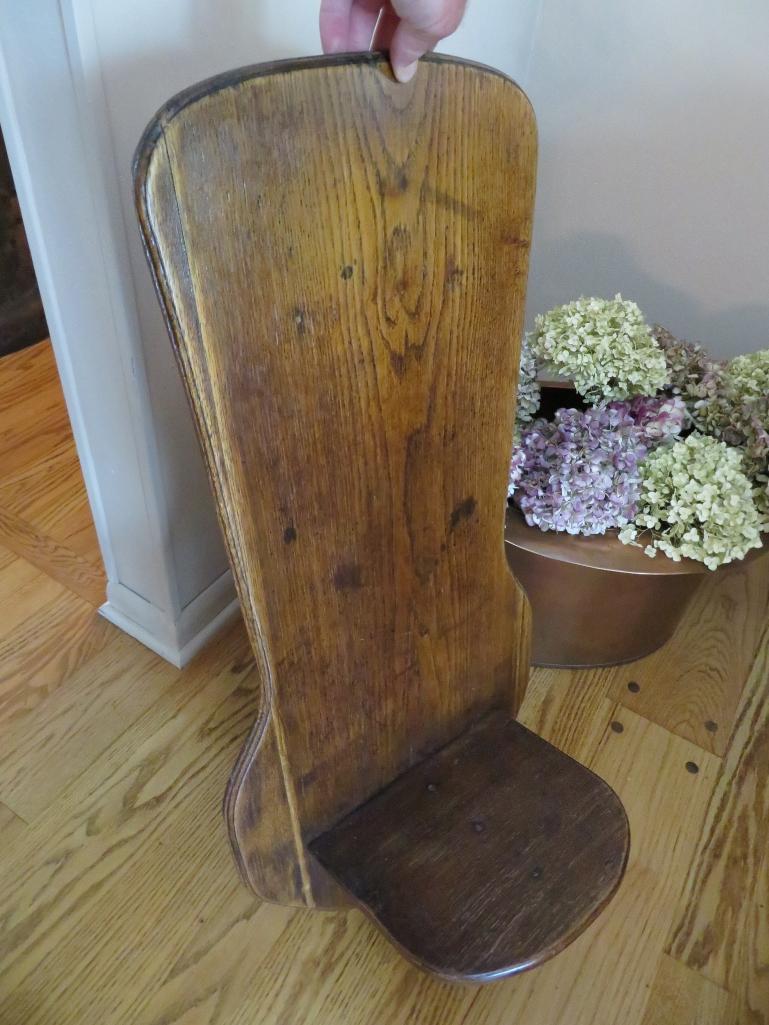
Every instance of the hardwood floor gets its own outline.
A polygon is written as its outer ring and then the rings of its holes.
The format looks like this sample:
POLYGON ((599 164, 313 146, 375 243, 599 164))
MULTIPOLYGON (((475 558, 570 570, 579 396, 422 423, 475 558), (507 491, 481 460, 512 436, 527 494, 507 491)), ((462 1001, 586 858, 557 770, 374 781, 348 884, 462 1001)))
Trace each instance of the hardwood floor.
POLYGON ((769 559, 712 580, 667 648, 633 665, 598 671, 536 670, 524 703, 522 721, 603 775, 619 792, 631 817, 632 851, 626 879, 608 910, 565 953, 531 973, 483 989, 439 983, 409 966, 361 915, 291 911, 256 902, 241 886, 230 857, 220 811, 226 777, 256 714, 259 686, 242 627, 233 627, 180 673, 96 616, 102 579, 97 550, 47 345, 0 360, 0 1021, 4 1025, 573 1025, 762 1025, 769 1021, 769 559))

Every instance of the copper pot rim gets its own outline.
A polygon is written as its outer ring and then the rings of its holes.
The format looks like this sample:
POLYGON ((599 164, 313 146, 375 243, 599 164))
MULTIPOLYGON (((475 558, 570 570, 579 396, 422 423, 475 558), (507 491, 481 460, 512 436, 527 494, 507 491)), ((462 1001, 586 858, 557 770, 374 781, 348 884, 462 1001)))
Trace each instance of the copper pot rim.
POLYGON ((705 575, 734 568, 752 561, 769 551, 769 537, 765 538, 761 548, 752 550, 742 559, 712 570, 696 560, 686 559, 676 562, 661 553, 654 559, 644 554, 643 548, 621 543, 616 529, 607 531, 605 535, 584 536, 552 531, 543 531, 527 524, 523 515, 517 507, 508 504, 505 529, 505 542, 515 548, 549 559, 589 569, 641 576, 678 576, 705 575))

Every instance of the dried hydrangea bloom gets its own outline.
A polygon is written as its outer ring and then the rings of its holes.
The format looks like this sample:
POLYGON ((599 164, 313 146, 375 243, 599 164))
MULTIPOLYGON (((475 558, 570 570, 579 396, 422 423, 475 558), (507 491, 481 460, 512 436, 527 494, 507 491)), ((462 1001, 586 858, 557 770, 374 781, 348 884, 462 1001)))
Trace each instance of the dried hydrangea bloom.
POLYGON ((629 402, 616 402, 585 410, 559 409, 552 423, 541 419, 524 430, 511 462, 509 492, 530 526, 573 534, 594 535, 627 525, 636 515, 641 483, 640 465, 650 449, 679 433, 683 424, 685 409, 680 398, 655 398, 641 397, 629 402))
POLYGON ((686 406, 681 396, 669 396, 637 396, 628 402, 620 403, 610 403, 608 408, 621 408, 627 411, 641 432, 644 440, 650 447, 668 438, 680 436, 686 422, 686 406))
POLYGON ((530 423, 539 411, 541 391, 537 380, 538 366, 529 335, 524 338, 521 348, 519 382, 518 386, 516 424, 517 434, 519 434, 524 425, 530 423))
POLYGON ((754 500, 762 519, 761 529, 769 532, 769 395, 766 396, 743 405, 739 426, 742 440, 743 463, 746 472, 754 485, 754 500))
POLYGON ((762 399, 769 395, 769 348, 752 353, 741 355, 727 363, 725 369, 726 385, 731 393, 745 402, 762 399))
POLYGON ((620 532, 620 539, 625 543, 644 541, 649 549, 662 551, 676 562, 685 557, 701 561, 710 569, 744 557, 750 549, 761 546, 759 514, 754 502, 751 482, 744 473, 741 452, 712 437, 695 433, 686 438, 658 448, 648 456, 641 469, 642 483, 637 513, 633 522, 620 532))
POLYGON ((617 295, 613 300, 581 298, 537 317, 532 338, 532 346, 537 359, 552 371, 573 381, 577 392, 591 402, 626 399, 638 395, 652 395, 668 384, 668 373, 664 355, 636 304, 617 295))
POLYGON ((764 481, 759 481, 754 484, 753 493, 754 503, 761 519, 760 529, 763 533, 769 531, 769 477, 764 481))
POLYGON ((764 523, 763 529, 768 529, 769 505, 766 486, 769 481, 769 349, 739 356, 721 368, 716 393, 696 403, 693 415, 698 429, 742 450, 744 469, 754 484, 756 498, 764 523))
POLYGON ((719 392, 723 368, 700 344, 676 338, 673 334, 659 325, 654 325, 651 332, 664 354, 670 380, 670 389, 674 395, 679 395, 685 403, 689 414, 696 420, 696 411, 702 403, 716 398, 719 392))

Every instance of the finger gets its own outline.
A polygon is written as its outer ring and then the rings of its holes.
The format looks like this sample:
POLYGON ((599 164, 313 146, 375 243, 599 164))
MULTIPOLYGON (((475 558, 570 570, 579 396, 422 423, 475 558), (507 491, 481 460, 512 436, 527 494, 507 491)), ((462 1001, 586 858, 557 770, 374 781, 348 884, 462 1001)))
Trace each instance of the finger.
POLYGON ((461 22, 467 0, 390 0, 395 12, 401 16, 401 21, 394 34, 390 50, 391 63, 396 77, 405 82, 412 77, 416 70, 416 62, 426 53, 434 48, 440 41, 453 33, 461 22))
POLYGON ((349 49, 350 16, 351 12, 352 0, 321 0, 319 23, 322 47, 324 53, 335 53, 344 52, 349 49))
POLYGON ((348 44, 349 50, 353 51, 370 50, 374 33, 379 19, 382 6, 382 0, 354 0, 350 14, 348 44))
POLYGON ((405 21, 401 20, 395 29, 390 46, 390 60, 395 78, 404 83, 410 81, 416 71, 418 60, 435 46, 443 37, 427 30, 417 28, 405 21))

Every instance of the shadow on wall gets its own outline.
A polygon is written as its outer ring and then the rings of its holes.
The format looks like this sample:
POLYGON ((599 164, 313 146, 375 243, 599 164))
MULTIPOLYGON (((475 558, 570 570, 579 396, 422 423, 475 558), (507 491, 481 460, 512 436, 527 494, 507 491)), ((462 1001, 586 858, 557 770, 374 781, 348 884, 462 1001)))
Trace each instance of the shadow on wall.
POLYGON ((609 298, 619 292, 638 303, 649 323, 659 323, 679 337, 701 342, 716 355, 726 356, 758 349, 769 345, 769 295, 766 303, 730 307, 717 311, 707 310, 689 294, 650 274, 635 258, 621 238, 605 233, 584 232, 557 239, 537 239, 533 247, 526 324, 531 329, 535 315, 580 296, 592 295, 609 298))

